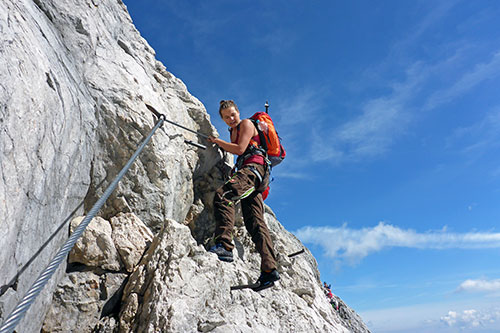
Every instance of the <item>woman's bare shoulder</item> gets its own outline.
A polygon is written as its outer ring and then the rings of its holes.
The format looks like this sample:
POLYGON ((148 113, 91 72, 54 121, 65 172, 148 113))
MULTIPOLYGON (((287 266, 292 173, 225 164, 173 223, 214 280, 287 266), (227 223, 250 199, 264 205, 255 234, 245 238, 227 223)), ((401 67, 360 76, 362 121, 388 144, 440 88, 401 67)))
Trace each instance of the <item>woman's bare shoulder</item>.
POLYGON ((243 119, 240 124, 240 127, 243 126, 248 128, 252 126, 253 126, 253 125, 250 119, 243 119))

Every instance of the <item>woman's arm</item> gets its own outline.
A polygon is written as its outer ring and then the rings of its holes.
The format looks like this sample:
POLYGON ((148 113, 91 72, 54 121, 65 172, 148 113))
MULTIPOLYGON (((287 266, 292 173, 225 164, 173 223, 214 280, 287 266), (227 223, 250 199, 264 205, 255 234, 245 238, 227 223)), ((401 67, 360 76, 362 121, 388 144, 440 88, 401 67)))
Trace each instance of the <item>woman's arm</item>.
POLYGON ((221 139, 212 137, 207 138, 209 141, 218 145, 226 151, 236 155, 240 155, 244 153, 247 148, 251 138, 253 137, 255 132, 255 128, 251 121, 247 119, 241 120, 238 142, 236 143, 227 142, 221 139))

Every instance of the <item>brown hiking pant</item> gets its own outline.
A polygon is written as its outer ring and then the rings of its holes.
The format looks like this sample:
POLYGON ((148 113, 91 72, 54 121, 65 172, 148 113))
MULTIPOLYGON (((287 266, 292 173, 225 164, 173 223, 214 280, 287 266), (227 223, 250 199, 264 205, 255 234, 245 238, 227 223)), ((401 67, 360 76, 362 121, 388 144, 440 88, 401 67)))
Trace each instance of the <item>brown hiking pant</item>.
MULTIPOLYGON (((245 226, 251 237, 261 257, 261 270, 266 271, 276 269, 276 258, 270 234, 264 219, 264 210, 262 194, 254 189, 260 186, 260 182, 258 176, 251 170, 252 166, 260 175, 265 175, 265 166, 257 164, 249 164, 244 166, 233 175, 230 180, 217 190, 215 195, 214 202, 215 216, 217 223, 215 232, 216 242, 221 243, 228 249, 231 250, 235 247, 232 243, 232 231, 234 226, 235 216, 235 205, 240 199, 245 226)), ((262 181, 267 183, 268 179, 262 181)))

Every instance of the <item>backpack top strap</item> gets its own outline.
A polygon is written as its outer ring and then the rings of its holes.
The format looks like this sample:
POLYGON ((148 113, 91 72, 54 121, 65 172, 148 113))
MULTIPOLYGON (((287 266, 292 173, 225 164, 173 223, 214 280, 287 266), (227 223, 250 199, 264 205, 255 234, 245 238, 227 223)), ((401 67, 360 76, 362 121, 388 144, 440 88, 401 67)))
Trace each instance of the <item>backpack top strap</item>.
POLYGON ((267 142, 264 133, 259 129, 258 122, 260 121, 251 118, 250 119, 254 125, 257 130, 260 142, 260 148, 261 146, 266 153, 268 150, 267 142))

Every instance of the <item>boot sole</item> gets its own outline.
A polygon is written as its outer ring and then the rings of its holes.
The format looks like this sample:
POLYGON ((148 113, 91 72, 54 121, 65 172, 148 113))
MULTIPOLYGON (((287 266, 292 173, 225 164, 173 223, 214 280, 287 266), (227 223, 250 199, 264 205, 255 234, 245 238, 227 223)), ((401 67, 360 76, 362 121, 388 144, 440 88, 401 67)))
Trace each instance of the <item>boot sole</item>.
POLYGON ((260 285, 256 287, 252 288, 253 290, 257 292, 265 289, 273 287, 275 285, 274 282, 275 281, 273 281, 269 283, 264 285, 260 285))

